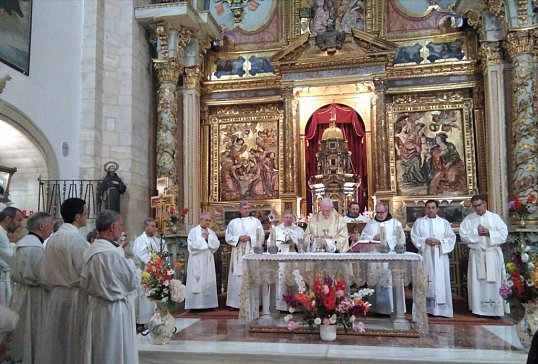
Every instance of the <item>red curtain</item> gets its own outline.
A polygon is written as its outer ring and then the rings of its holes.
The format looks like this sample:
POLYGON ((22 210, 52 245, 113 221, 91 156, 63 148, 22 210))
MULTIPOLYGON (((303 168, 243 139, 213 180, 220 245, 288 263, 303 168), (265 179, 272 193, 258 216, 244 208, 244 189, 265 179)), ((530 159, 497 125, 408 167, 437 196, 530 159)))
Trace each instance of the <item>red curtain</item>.
MULTIPOLYGON (((351 172, 358 175, 361 179, 361 185, 357 194, 356 198, 360 205, 360 211, 363 211, 367 203, 367 180, 366 175, 367 171, 366 160, 365 130, 363 121, 355 110, 340 104, 333 103, 326 107, 318 109, 311 117, 307 123, 305 132, 306 146, 306 177, 308 182, 309 178, 316 174, 317 164, 316 154, 319 150, 319 142, 322 138, 323 132, 329 125, 329 121, 334 113, 336 116, 336 124, 342 131, 348 143, 348 147, 351 153, 351 172)), ((307 183, 307 211, 312 212, 312 196, 307 183)))

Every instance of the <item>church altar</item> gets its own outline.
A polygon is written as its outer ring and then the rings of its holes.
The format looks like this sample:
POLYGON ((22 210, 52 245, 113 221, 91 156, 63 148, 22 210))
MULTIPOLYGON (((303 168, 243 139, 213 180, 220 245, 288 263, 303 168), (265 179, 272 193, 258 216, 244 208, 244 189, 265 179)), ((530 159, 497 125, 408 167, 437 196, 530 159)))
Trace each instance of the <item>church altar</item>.
POLYGON ((385 287, 391 279, 394 288, 394 299, 395 315, 392 320, 395 329, 409 329, 410 325, 405 316, 405 300, 403 286, 413 283, 413 326, 421 335, 425 335, 428 330, 426 306, 426 289, 427 282, 423 267, 423 259, 419 254, 407 252, 403 254, 363 253, 346 253, 338 254, 330 253, 248 254, 243 257, 243 275, 240 312, 239 316, 248 322, 252 322, 260 317, 257 295, 260 285, 270 285, 270 295, 266 294, 269 290, 263 289, 263 315, 269 315, 269 308, 272 316, 277 314, 275 300, 275 287, 280 282, 285 282, 287 286, 294 286, 293 272, 297 268, 306 280, 311 282, 316 272, 323 272, 332 277, 341 272, 349 284, 354 282, 359 285, 366 281, 369 286, 377 284, 385 287), (378 263, 387 263, 391 274, 387 275, 378 263))

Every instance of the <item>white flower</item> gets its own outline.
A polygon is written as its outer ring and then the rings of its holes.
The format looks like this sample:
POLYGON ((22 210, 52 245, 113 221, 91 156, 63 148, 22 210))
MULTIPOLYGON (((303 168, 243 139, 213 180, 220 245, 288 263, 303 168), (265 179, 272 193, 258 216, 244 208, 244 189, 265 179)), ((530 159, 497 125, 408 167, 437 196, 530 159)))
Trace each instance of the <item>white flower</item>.
POLYGON ((354 315, 351 315, 349 319, 349 320, 352 324, 355 320, 356 319, 354 315))
POLYGON ((521 259, 523 263, 524 261, 526 264, 529 260, 529 255, 526 253, 525 253, 521 255, 521 259))
POLYGON ((169 286, 169 281, 164 281, 163 284, 165 286, 169 286))
POLYGON ((297 310, 293 307, 290 307, 289 310, 290 313, 293 313, 297 310))
POLYGON ((525 252, 529 252, 531 249, 531 247, 530 246, 526 246, 525 251, 525 252))
POLYGON ((505 283, 510 287, 512 287, 514 285, 513 281, 509 280, 505 283))
POLYGON ((330 324, 334 324, 333 325, 335 324, 337 319, 335 314, 333 314, 329 319, 330 324))
POLYGON ((291 273, 295 276, 300 276, 300 274, 299 270, 296 269, 291 273))
POLYGON ((532 261, 528 263, 528 267, 530 270, 534 270, 535 266, 535 265, 532 261))
POLYGON ((290 314, 289 314, 285 316, 284 319, 285 322, 287 323, 294 317, 290 314))
POLYGON ((171 299, 175 302, 181 302, 185 300, 186 292, 186 287, 178 280, 174 279, 170 281, 170 285, 171 299))
POLYGON ((168 272, 167 272, 169 276, 173 276, 175 273, 175 271, 173 270, 168 270, 168 272))
POLYGON ((322 322, 320 318, 316 318, 314 321, 314 324, 319 326, 321 323, 322 322))

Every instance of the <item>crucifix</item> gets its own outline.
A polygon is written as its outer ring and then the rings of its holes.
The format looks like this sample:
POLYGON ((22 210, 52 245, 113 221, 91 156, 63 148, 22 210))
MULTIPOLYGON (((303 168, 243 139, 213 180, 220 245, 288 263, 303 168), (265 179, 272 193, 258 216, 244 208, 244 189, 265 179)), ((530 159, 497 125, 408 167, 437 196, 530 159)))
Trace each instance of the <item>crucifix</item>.
POLYGON ((175 195, 163 195, 161 196, 155 196, 151 198, 151 207, 156 209, 155 219, 160 233, 163 234, 165 230, 165 223, 168 218, 170 207, 175 207, 175 195))

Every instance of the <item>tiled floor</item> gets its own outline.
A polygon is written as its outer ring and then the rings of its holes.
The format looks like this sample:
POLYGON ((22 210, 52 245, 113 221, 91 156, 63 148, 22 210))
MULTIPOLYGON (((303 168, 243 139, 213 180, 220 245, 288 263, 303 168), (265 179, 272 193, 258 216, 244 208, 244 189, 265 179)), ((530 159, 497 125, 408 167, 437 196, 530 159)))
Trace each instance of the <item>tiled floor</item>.
POLYGON ((331 343, 322 342, 317 334, 271 333, 250 333, 247 324, 237 319, 188 319, 176 318, 177 333, 170 344, 163 346, 152 346, 149 336, 139 338, 140 363, 226 363, 306 363, 347 363, 356 362, 359 357, 362 362, 375 363, 498 363, 506 364, 525 363, 527 356, 521 347, 513 326, 429 325, 428 335, 420 338, 382 337, 339 335, 336 341, 331 343))

